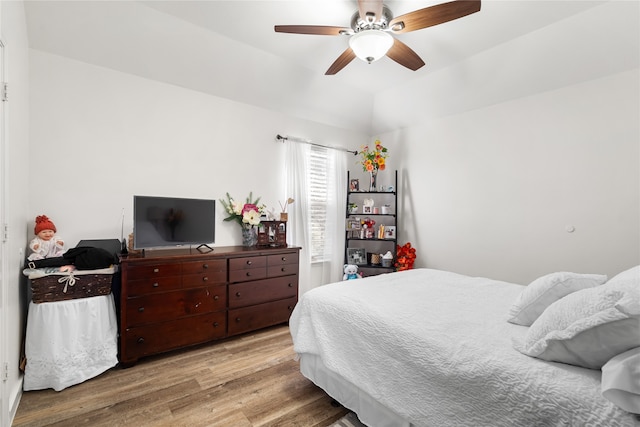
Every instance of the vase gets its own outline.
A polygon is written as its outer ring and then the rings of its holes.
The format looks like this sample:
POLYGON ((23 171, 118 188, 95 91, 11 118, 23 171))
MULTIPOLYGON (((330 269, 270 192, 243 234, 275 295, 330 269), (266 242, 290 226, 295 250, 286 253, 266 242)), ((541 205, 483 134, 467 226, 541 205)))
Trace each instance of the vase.
POLYGON ((256 246, 258 239, 257 232, 257 228, 252 226, 253 227, 246 228, 242 228, 242 245, 246 247, 256 246))
POLYGON ((378 170, 374 169, 370 171, 370 181, 369 192, 373 192, 377 191, 377 176, 378 170))

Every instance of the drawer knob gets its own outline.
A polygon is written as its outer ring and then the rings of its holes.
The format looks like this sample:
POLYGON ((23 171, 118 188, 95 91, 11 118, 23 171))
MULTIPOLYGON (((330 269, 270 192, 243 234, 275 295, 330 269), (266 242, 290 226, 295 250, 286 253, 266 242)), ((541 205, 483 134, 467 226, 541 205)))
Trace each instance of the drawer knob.
POLYGON ((204 264, 203 267, 203 269, 208 269, 208 264, 204 264))
POLYGON ((217 328, 219 325, 219 323, 218 322, 214 322, 213 325, 213 326, 217 328))
POLYGON ((287 260, 285 256, 284 256, 280 259, 284 262, 288 261, 287 260))
POLYGON ((159 271, 159 268, 154 268, 153 272, 156 273, 160 272, 159 271))
POLYGON ((289 288, 293 287, 293 284, 292 283, 288 283, 288 287, 291 287, 289 288))
POLYGON ((212 298, 216 301, 219 300, 219 296, 217 295, 216 295, 212 298))
POLYGON ((288 307, 289 312, 290 311, 294 308, 290 305, 288 307))
POLYGON ((251 276, 251 272, 246 272, 246 276, 248 277, 251 276))
POLYGON ((286 272, 286 267, 282 267, 281 270, 281 272, 286 272))
POLYGON ((145 308, 143 307, 139 307, 138 310, 140 313, 144 312, 145 308))
POLYGON ((159 283, 155 282, 152 286, 155 288, 159 287, 159 283))
POLYGON ((138 345, 139 344, 143 344, 145 340, 144 339, 143 337, 139 337, 137 340, 138 345))
POLYGON ((236 292, 236 296, 239 297, 241 296, 241 293, 240 292, 236 292))
POLYGON ((238 316, 235 320, 235 321, 239 323, 241 320, 238 316))
POLYGON ((248 265, 252 265, 252 261, 251 260, 247 260, 246 263, 248 265))
POLYGON ((205 276, 201 279, 205 282, 208 281, 208 277, 206 276, 205 276))

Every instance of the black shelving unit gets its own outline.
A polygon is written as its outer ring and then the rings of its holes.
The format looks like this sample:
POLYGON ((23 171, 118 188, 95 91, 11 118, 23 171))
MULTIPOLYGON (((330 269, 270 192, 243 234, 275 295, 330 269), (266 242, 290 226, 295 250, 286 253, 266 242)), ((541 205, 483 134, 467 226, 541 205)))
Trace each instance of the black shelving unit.
MULTIPOLYGON (((345 245, 344 258, 345 264, 356 264, 364 277, 395 271, 396 249, 398 238, 398 212, 397 208, 398 186, 397 171, 393 172, 393 191, 368 191, 352 190, 351 185, 351 176, 347 173, 347 180, 349 187, 347 194, 345 219, 345 245), (390 266, 382 266, 382 258, 379 264, 371 262, 374 254, 384 254, 388 251, 392 252, 393 258, 390 266), (375 221, 373 229, 373 236, 367 234, 362 227, 362 223, 368 219, 375 221), (375 202, 370 212, 363 212, 364 199, 371 199, 375 202), (350 210, 350 204, 358 204, 356 213, 350 210), (380 236, 380 224, 385 226, 384 236, 380 236), (353 228, 356 223, 360 223, 360 228, 353 228), (391 236, 389 227, 393 227, 394 231, 391 236), (383 213, 383 206, 387 207, 383 213), (356 255, 355 259, 349 255, 356 255)), ((384 172, 379 172, 377 181, 384 180, 384 172)), ((364 188, 368 189, 368 183, 364 183, 364 188)))

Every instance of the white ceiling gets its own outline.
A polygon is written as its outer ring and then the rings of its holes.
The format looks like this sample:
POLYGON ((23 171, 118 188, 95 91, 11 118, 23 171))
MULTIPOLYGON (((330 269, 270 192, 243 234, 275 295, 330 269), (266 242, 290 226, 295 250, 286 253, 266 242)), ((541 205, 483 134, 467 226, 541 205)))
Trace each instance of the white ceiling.
MULTIPOLYGON (((273 32, 274 24, 297 24, 348 26, 357 7, 356 0, 220 1, 42 1, 25 1, 29 41, 32 48, 152 79, 169 83, 312 120, 371 133, 391 129, 402 124, 374 121, 374 106, 382 93, 399 92, 436 78, 432 76, 454 69, 459 73, 461 67, 505 44, 549 27, 563 20, 592 10, 607 1, 495 1, 483 1, 481 12, 433 27, 397 36, 423 58, 427 65, 418 71, 411 71, 386 58, 369 65, 357 59, 335 76, 325 76, 324 72, 348 45, 348 37, 283 34, 273 32)), ((387 0, 386 4, 395 16, 442 2, 430 0, 397 1, 387 0)), ((563 38, 580 39, 598 32, 598 28, 583 28, 584 34, 564 34, 563 38)), ((637 49, 637 41, 630 41, 628 47, 637 49)), ((637 51, 630 61, 638 65, 637 51)), ((547 63, 544 67, 553 70, 556 64, 547 63)), ((637 27, 637 16, 632 20, 637 27)), ((620 67, 629 67, 628 61, 620 67)))
MULTIPOLYGON (((381 86, 387 87, 398 85, 453 64, 491 47, 545 26, 598 4, 592 1, 582 2, 559 2, 485 1, 480 12, 448 23, 396 36, 417 52, 428 65, 414 73, 387 58, 370 65, 362 61, 354 61, 334 77, 326 76, 326 80, 336 80, 371 93, 377 92, 381 86)), ((278 24, 331 25, 348 27, 352 16, 357 9, 357 2, 353 0, 299 1, 213 1, 203 2, 171 1, 149 2, 149 6, 277 56, 289 62, 309 68, 312 72, 322 75, 334 61, 348 46, 348 37, 332 36, 299 35, 276 33, 272 28, 278 24)), ((386 0, 386 4, 396 16, 446 1, 423 0, 405 1, 386 0)))

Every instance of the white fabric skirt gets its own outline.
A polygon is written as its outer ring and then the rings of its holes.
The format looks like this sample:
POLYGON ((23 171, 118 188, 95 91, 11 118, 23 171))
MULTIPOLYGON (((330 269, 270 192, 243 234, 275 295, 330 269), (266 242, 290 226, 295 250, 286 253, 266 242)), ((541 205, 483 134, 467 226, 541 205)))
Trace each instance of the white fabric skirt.
POLYGON ((117 364, 117 323, 113 293, 109 295, 37 304, 30 302, 28 314, 25 347, 26 363, 23 387, 24 391, 52 388, 57 391, 85 381, 104 372, 117 364))

